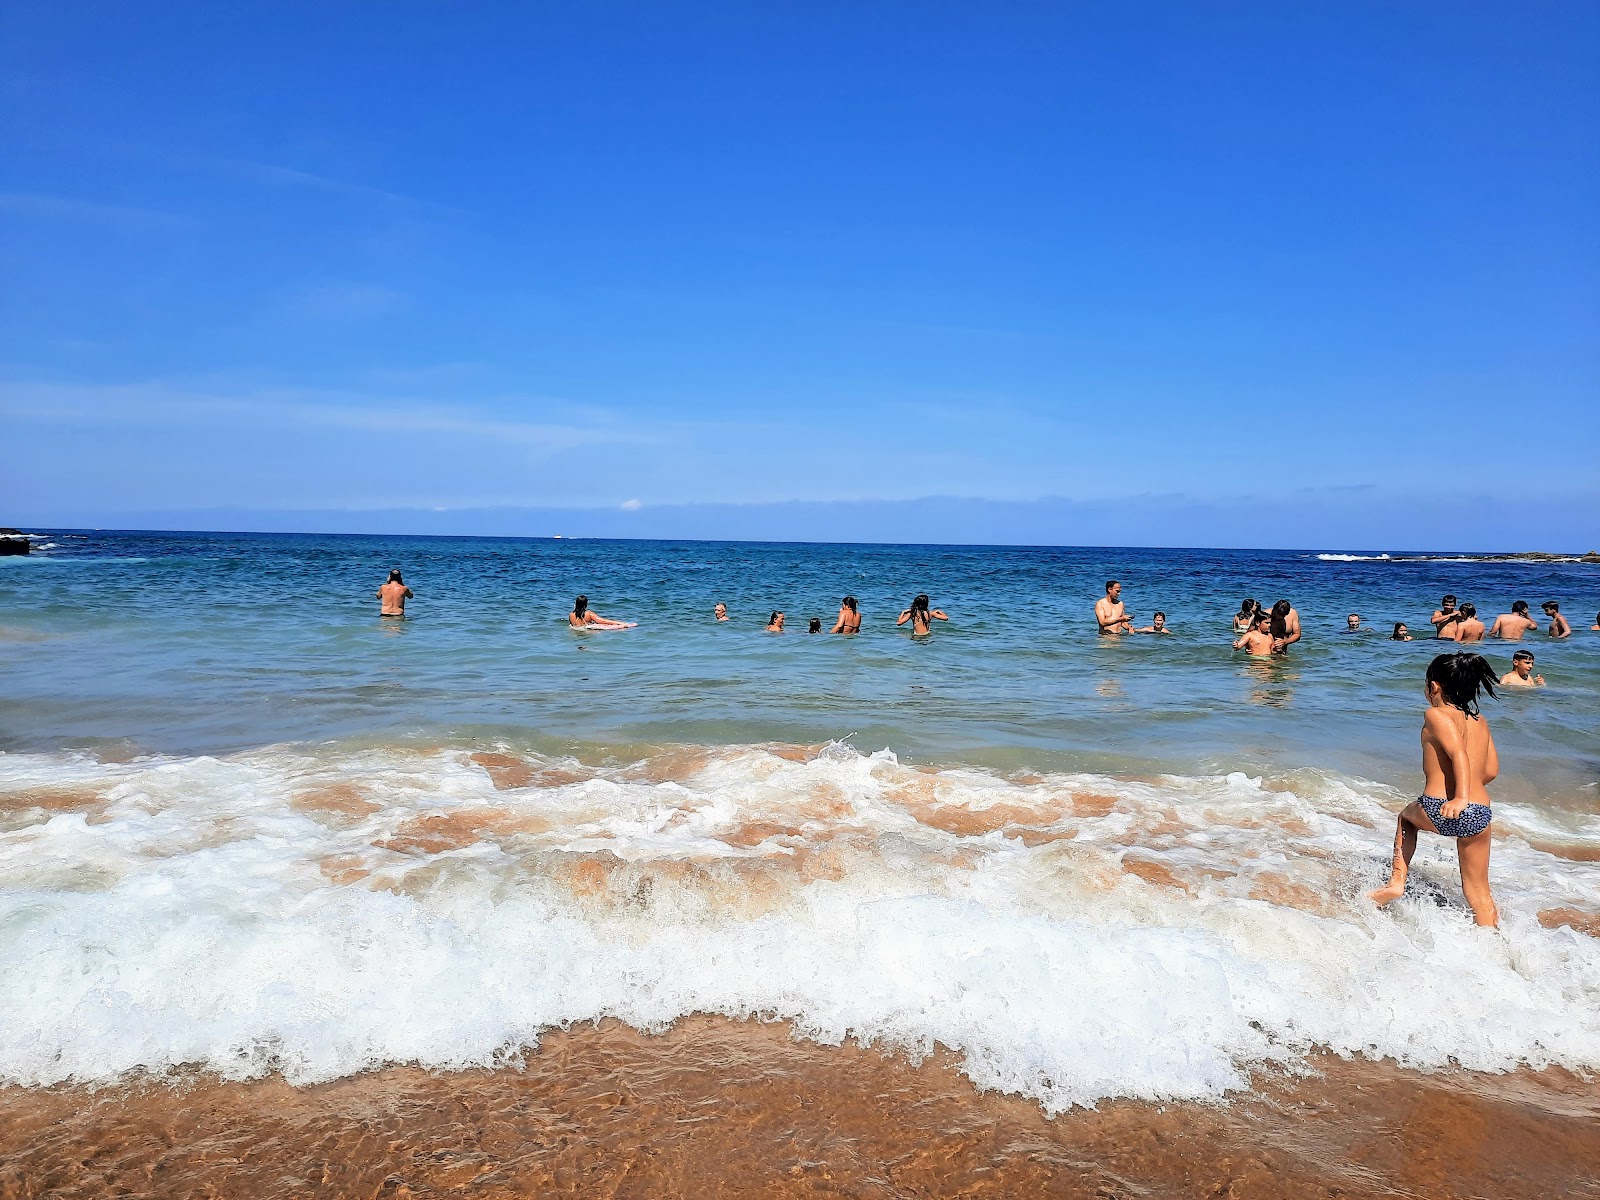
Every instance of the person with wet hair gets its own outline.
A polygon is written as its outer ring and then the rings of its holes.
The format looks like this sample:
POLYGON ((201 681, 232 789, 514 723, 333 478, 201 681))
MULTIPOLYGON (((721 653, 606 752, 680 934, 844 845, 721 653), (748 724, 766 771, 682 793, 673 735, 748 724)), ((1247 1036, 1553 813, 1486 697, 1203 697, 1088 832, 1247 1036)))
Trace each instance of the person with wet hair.
POLYGON ((1462 603, 1459 609, 1461 619, 1456 628, 1455 640, 1461 643, 1475 643, 1483 641, 1487 631, 1483 622, 1477 618, 1475 605, 1471 603, 1462 603))
POLYGON ((1121 599, 1121 583, 1116 580, 1108 580, 1105 586, 1106 594, 1095 603, 1094 609, 1099 631, 1103 635, 1119 635, 1130 632, 1131 623, 1124 609, 1124 605, 1121 599))
POLYGON ((1556 639, 1563 639, 1569 637, 1572 631, 1570 624, 1565 617, 1560 614, 1558 601, 1548 600, 1542 604, 1541 609, 1550 621, 1550 625, 1547 631, 1549 637, 1556 639))
POLYGON ((1456 597, 1452 594, 1446 594, 1441 601, 1440 608, 1434 611, 1430 619, 1436 631, 1436 639, 1455 640, 1455 627, 1462 619, 1456 607, 1456 597))
POLYGON ((1545 687, 1545 682, 1542 675, 1533 675, 1535 657, 1532 651, 1525 649, 1518 649, 1512 655, 1512 670, 1499 678, 1500 685, 1508 687, 1545 687))
POLYGON ((1270 631, 1271 617, 1266 610, 1258 610, 1255 616, 1255 625, 1233 642, 1233 649, 1238 650, 1242 649, 1252 656, 1259 657, 1268 657, 1273 654, 1274 640, 1270 631))
POLYGON ((1466 650, 1436 655, 1425 672, 1426 708, 1421 737, 1421 752, 1424 780, 1422 794, 1398 815, 1390 880, 1368 896, 1381 906, 1403 896, 1419 830, 1455 839, 1463 893, 1479 926, 1498 926, 1498 913, 1488 879, 1492 815, 1487 786, 1498 776, 1499 764, 1493 737, 1477 703, 1481 694, 1495 695, 1496 673, 1482 656, 1466 650))
POLYGON ((414 596, 413 591, 404 583, 402 573, 399 569, 392 569, 389 573, 387 581, 376 591, 376 596, 380 601, 380 615, 401 617, 405 615, 405 602, 414 596))
POLYGON ((1362 625, 1359 614, 1352 613, 1347 615, 1347 623, 1346 628, 1343 632, 1351 634, 1358 633, 1370 633, 1374 631, 1369 627, 1362 625))
POLYGON ((1270 629, 1273 640, 1272 653, 1279 655, 1285 655, 1289 646, 1300 640, 1301 636, 1300 617, 1288 599, 1281 599, 1274 604, 1270 614, 1270 629))
POLYGON ((809 620, 807 634, 817 634, 821 633, 821 618, 814 617, 809 620))
POLYGON ((780 633, 784 631, 785 614, 779 610, 774 610, 771 614, 768 624, 765 631, 769 632, 780 633))
POLYGON ((900 627, 910 621, 912 625, 913 636, 927 636, 931 631, 931 621, 935 619, 948 622, 948 616, 940 609, 930 609, 930 601, 927 594, 919 594, 914 599, 910 607, 902 612, 895 623, 900 627))
POLYGON ((1153 615, 1151 625, 1134 629, 1130 632, 1142 634, 1162 634, 1169 635, 1175 632, 1166 625, 1166 614, 1158 609, 1153 615))
POLYGON ((1517 600, 1512 603, 1510 612, 1498 615, 1489 630, 1489 636, 1512 641, 1520 641, 1525 633, 1537 631, 1539 625, 1530 617, 1528 603, 1524 600, 1517 600))
POLYGON ((1396 622, 1390 640, 1397 641, 1408 641, 1413 640, 1413 638, 1404 622, 1396 622))
POLYGON ((724 602, 719 601, 714 605, 713 614, 716 621, 721 622, 725 622, 729 620, 729 615, 727 607, 724 602))
POLYGON ((1242 634, 1251 630, 1254 626, 1257 614, 1262 611, 1262 606, 1258 600, 1251 598, 1243 601, 1239 610, 1233 618, 1234 633, 1242 634))
POLYGON ((860 631, 861 623, 861 616, 856 598, 852 595, 847 595, 842 599, 837 620, 830 632, 837 634, 854 634, 860 631))
POLYGON ((569 615, 569 624, 572 628, 598 630, 635 628, 637 624, 604 618, 589 608, 587 595, 580 595, 575 598, 573 610, 569 615))

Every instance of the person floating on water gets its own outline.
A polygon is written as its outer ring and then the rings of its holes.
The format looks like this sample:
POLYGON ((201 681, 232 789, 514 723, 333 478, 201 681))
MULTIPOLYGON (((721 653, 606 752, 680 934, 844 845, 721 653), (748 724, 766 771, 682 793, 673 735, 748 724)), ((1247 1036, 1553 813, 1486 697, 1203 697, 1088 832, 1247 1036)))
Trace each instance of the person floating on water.
POLYGON ((623 622, 605 618, 588 608, 588 599, 586 595, 579 595, 575 598, 573 611, 569 615, 569 625, 574 628, 601 629, 628 629, 636 627, 636 623, 623 622))
POLYGON ((1409 641, 1413 639, 1406 624, 1402 622, 1396 622, 1390 640, 1399 641, 1409 641))
POLYGON ((1563 639, 1569 637, 1571 633, 1571 626, 1565 617, 1560 614, 1558 601, 1548 600, 1541 605, 1542 610, 1550 621, 1550 625, 1547 632, 1549 637, 1556 639, 1563 639))
POLYGON ((1525 649, 1519 649, 1512 654, 1512 670, 1499 678, 1500 685, 1511 687, 1545 687, 1543 675, 1533 675, 1535 657, 1532 651, 1525 649))
POLYGON ((1142 634, 1172 634, 1174 631, 1166 625, 1166 614, 1159 610, 1153 614, 1151 626, 1132 629, 1131 632, 1142 634))
POLYGON ((1528 604, 1524 599, 1512 602, 1511 612, 1498 615, 1489 630, 1489 636, 1511 641, 1520 641, 1525 633, 1538 631, 1538 624, 1530 617, 1528 604))
POLYGON ((910 621, 912 625, 913 636, 927 636, 931 631, 931 621, 935 619, 948 622, 948 616, 940 609, 930 609, 930 601, 927 594, 919 594, 913 600, 910 607, 902 612, 895 623, 900 627, 910 621))
POLYGON ((714 606, 713 612, 715 620, 719 622, 726 622, 729 618, 728 610, 726 604, 719 601, 714 606))
POLYGON ((1131 624, 1127 617, 1121 599, 1121 583, 1115 579, 1106 582, 1106 594, 1095 603, 1094 609, 1100 635, 1119 635, 1129 632, 1131 624))
POLYGON ((1288 599, 1281 599, 1274 604, 1270 614, 1270 630, 1273 638, 1272 653, 1279 655, 1286 655, 1288 647, 1301 639, 1300 616, 1288 599))
POLYGON ((398 569, 392 569, 389 573, 388 580, 376 591, 376 596, 380 601, 380 616, 405 616, 405 602, 415 594, 403 581, 402 572, 398 569))
POLYGON ((1274 652, 1275 642, 1270 630, 1271 616, 1265 611, 1257 611, 1255 618, 1255 624, 1233 643, 1233 649, 1238 650, 1243 649, 1250 655, 1260 657, 1270 657, 1274 652))
POLYGON ((1252 598, 1244 601, 1233 619, 1234 632, 1240 634, 1247 632, 1252 629, 1255 623, 1257 614, 1262 611, 1262 605, 1256 600, 1252 598))
POLYGON ((1363 626, 1359 614, 1352 613, 1347 615, 1347 624, 1346 628, 1343 632, 1352 634, 1359 633, 1370 633, 1374 631, 1369 627, 1363 626))
POLYGON ((830 632, 837 634, 854 634, 859 632, 861 625, 861 616, 856 598, 852 595, 847 595, 842 599, 837 620, 830 632))
POLYGON ((1492 815, 1487 786, 1498 776, 1498 757, 1492 734, 1477 705, 1481 691, 1494 696, 1495 674, 1485 658, 1467 650, 1437 655, 1427 668, 1424 686, 1429 705, 1425 711, 1421 739, 1424 792, 1397 816, 1391 880, 1368 896, 1381 906, 1403 896, 1419 829, 1455 839, 1463 893, 1479 926, 1498 926, 1498 913, 1488 879, 1492 815))
POLYGON ((782 611, 774 610, 771 614, 768 625, 766 627, 766 632, 782 633, 784 630, 785 615, 782 611))
POLYGON ((1430 619, 1436 631, 1436 639, 1447 640, 1456 640, 1455 626, 1462 618, 1456 607, 1456 597, 1450 593, 1442 597, 1439 609, 1435 610, 1430 619))
POLYGON ((1483 641, 1487 631, 1483 622, 1477 618, 1475 606, 1470 603, 1462 603, 1459 609, 1461 619, 1456 627, 1455 640, 1462 643, 1474 643, 1483 641))

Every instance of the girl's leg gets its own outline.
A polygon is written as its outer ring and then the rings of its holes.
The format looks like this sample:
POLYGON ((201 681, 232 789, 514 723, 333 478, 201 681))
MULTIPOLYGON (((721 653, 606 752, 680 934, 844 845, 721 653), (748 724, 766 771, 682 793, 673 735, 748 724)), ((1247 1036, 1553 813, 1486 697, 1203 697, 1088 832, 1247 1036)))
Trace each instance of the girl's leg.
POLYGON ((1412 802, 1397 816, 1393 862, 1390 881, 1386 886, 1368 894, 1380 906, 1403 896, 1410 863, 1415 851, 1419 828, 1436 832, 1426 813, 1417 802, 1412 802))
POLYGON ((1457 839, 1458 859, 1463 892, 1474 913, 1475 923, 1480 926, 1498 927, 1498 910, 1491 891, 1488 876, 1491 840, 1491 829, 1485 829, 1480 833, 1457 839))

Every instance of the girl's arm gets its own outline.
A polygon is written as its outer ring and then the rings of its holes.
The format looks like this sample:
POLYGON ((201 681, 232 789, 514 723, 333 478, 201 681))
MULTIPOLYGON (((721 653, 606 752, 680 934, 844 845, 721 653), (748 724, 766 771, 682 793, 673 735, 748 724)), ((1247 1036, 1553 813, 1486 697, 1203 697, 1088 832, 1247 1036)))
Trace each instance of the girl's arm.
POLYGON ((930 616, 938 620, 948 621, 948 616, 941 610, 933 610, 930 616))
POLYGON ((911 610, 907 609, 902 612, 897 619, 896 624, 898 626, 905 624, 911 617, 911 610))
POLYGON ((1425 725, 1441 756, 1450 762, 1450 785, 1446 790, 1455 793, 1446 797, 1440 811, 1442 818, 1458 818, 1466 808, 1471 766, 1464 739, 1440 709, 1430 708, 1425 717, 1425 725))

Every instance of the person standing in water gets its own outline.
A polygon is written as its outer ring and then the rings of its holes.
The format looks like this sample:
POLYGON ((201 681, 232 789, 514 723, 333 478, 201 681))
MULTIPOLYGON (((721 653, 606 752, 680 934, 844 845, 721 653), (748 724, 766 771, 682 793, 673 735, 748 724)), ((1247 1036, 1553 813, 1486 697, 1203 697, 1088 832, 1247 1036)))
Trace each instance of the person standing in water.
POLYGON ((376 592, 376 596, 380 601, 380 616, 405 616, 405 602, 414 596, 412 590, 403 583, 402 572, 398 569, 391 569, 388 579, 376 592))
POLYGON ((847 595, 842 600, 837 620, 830 632, 837 634, 854 634, 859 632, 861 625, 861 618, 856 598, 852 595, 847 595))
POLYGON ((1430 619, 1436 630, 1436 639, 1447 640, 1456 640, 1456 626, 1462 618, 1456 608, 1456 596, 1448 594, 1442 597, 1439 609, 1435 610, 1430 619))
POLYGON ((1257 611, 1255 618, 1255 625, 1233 642, 1233 649, 1238 650, 1243 649, 1250 655, 1258 657, 1269 657, 1273 652, 1274 640, 1270 631, 1271 617, 1266 611, 1257 611))
POLYGON ((636 627, 635 623, 623 622, 605 618, 588 608, 588 599, 586 595, 578 595, 575 599, 573 611, 569 615, 569 625, 574 628, 603 629, 627 629, 636 627))
POLYGON ((1456 627, 1456 641, 1463 643, 1481 642, 1487 633, 1482 621, 1477 618, 1475 606, 1470 603, 1463 603, 1459 609, 1462 619, 1456 627))
POLYGON ((920 594, 914 598, 910 607, 902 612, 896 622, 897 626, 902 626, 910 620, 913 630, 913 636, 927 636, 931 631, 931 623, 933 619, 948 621, 948 616, 940 609, 930 609, 929 597, 925 594, 920 594))
POLYGON ((769 623, 766 627, 766 632, 782 633, 784 630, 785 615, 782 611, 774 610, 769 619, 769 623))
POLYGON ((1422 794, 1398 815, 1390 881, 1368 896, 1381 906, 1403 896, 1419 830, 1455 839, 1463 893, 1479 926, 1498 926, 1498 913, 1488 879, 1492 815, 1487 786, 1498 776, 1498 757, 1492 734, 1477 705, 1480 692, 1495 696, 1495 673, 1483 656, 1466 650, 1437 655, 1426 670, 1425 691, 1428 701, 1421 734, 1421 753, 1424 778, 1422 794))
POLYGON ((721 622, 726 622, 729 618, 727 607, 725 603, 719 601, 714 606, 713 614, 716 621, 721 622))
POLYGON ((1242 634, 1248 632, 1254 627, 1256 620, 1256 615, 1262 611, 1260 602, 1252 598, 1244 600, 1239 611, 1233 618, 1233 626, 1235 634, 1242 634))
POLYGON ((1272 653, 1279 655, 1285 655, 1289 646, 1301 639, 1300 617, 1288 599, 1281 599, 1273 605, 1270 615, 1270 629, 1273 640, 1272 653))
POLYGON ((1119 635, 1129 632, 1131 623, 1127 617, 1121 599, 1121 583, 1116 580, 1111 580, 1106 583, 1106 595, 1095 603, 1094 609, 1099 631, 1101 635, 1119 635))
POLYGON ((1547 631, 1548 636, 1555 639, 1563 639, 1569 637, 1571 633, 1571 626, 1565 617, 1560 614, 1558 601, 1551 600, 1543 603, 1541 609, 1550 621, 1550 625, 1547 631))
POLYGON ((1510 687, 1545 687, 1545 682, 1542 675, 1533 675, 1535 657, 1532 651, 1525 649, 1519 649, 1512 655, 1512 670, 1500 678, 1500 685, 1510 687))
POLYGON ((1537 632, 1538 624, 1530 617, 1528 604, 1524 599, 1512 602, 1511 612, 1497 615, 1487 635, 1505 640, 1520 641, 1526 632, 1537 632))
POLYGON ((1413 640, 1413 638, 1404 622, 1396 622, 1390 640, 1399 641, 1408 641, 1413 640))

